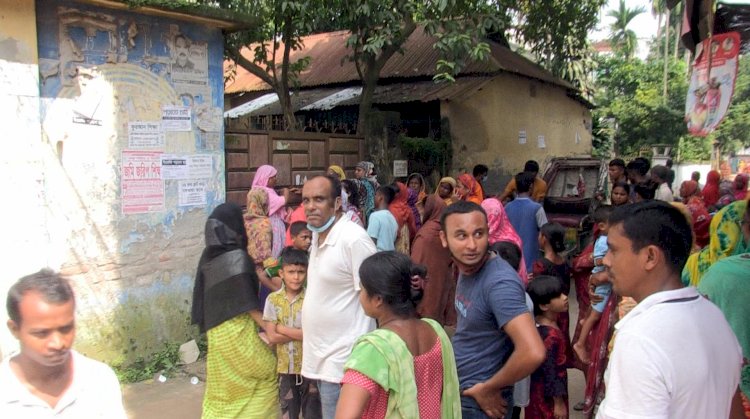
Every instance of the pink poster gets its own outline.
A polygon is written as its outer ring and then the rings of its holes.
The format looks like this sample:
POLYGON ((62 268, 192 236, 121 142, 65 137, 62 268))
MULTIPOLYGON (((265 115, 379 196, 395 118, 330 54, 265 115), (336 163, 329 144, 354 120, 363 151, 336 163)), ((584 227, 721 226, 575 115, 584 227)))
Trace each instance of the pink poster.
POLYGON ((697 57, 693 65, 692 74, 687 96, 685 117, 689 133, 696 136, 705 136, 711 133, 719 124, 726 114, 734 91, 735 80, 738 67, 738 57, 740 45, 740 37, 737 31, 715 35, 701 43, 697 50, 697 57))
POLYGON ((161 152, 145 151, 123 150, 121 164, 121 202, 123 214, 132 214, 158 212, 165 210, 164 183, 161 176, 161 152))

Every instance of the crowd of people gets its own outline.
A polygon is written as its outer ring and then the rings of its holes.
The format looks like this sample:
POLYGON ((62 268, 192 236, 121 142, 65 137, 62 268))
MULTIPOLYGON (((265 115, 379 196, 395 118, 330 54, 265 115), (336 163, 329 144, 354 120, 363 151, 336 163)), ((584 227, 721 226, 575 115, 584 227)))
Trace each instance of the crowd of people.
MULTIPOLYGON (((205 225, 205 247, 196 272, 191 318, 208 339, 206 391, 203 402, 203 418, 480 418, 536 418, 567 418, 571 408, 602 418, 649 417, 750 418, 750 368, 750 304, 750 224, 746 177, 726 184, 712 170, 704 186, 696 176, 674 189, 672 169, 638 158, 628 163, 616 158, 609 163, 609 186, 596 194, 593 241, 573 257, 566 246, 566 228, 547 218, 543 204, 547 189, 536 162, 530 160, 496 197, 485 186, 489 169, 482 164, 456 178, 442 177, 432 189, 423 175, 416 173, 386 186, 379 183, 372 162, 358 162, 351 180, 340 166, 332 166, 297 189, 276 189, 276 168, 262 165, 257 171, 244 209, 227 202, 212 211, 205 225), (570 368, 583 370, 587 381, 584 400, 569 400, 567 375, 570 368), (574 287, 579 307, 575 332, 571 337, 568 295, 574 287), (297 192, 303 201, 296 209, 288 204, 297 192)), ((11 395, 0 402, 0 413, 53 410, 66 406, 81 415, 108 404, 107 417, 124 417, 111 370, 71 350, 74 333, 74 297, 64 277, 45 271, 21 279, 8 296, 11 332, 21 341, 21 352, 0 364, 0 379, 13 383, 11 395), (101 374, 107 396, 96 400, 82 390, 90 378, 72 377, 74 361, 76 374, 101 374), (77 400, 62 397, 75 382, 77 400)))

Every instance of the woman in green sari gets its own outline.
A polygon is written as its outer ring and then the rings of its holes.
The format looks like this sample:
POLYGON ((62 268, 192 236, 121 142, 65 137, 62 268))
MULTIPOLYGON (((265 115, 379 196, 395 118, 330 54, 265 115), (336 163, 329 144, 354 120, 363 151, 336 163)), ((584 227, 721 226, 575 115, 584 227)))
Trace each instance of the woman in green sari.
POLYGON ((201 332, 207 332, 208 342, 206 389, 203 402, 202 418, 273 418, 280 415, 275 355, 259 336, 259 325, 263 324, 258 294, 259 282, 254 266, 246 252, 247 240, 241 209, 235 204, 221 204, 210 215, 205 227, 205 239, 206 247, 199 262, 193 294, 192 323, 199 325, 201 332))
POLYGON ((742 254, 750 250, 742 239, 741 226, 741 221, 748 207, 748 200, 734 202, 726 206, 715 214, 710 224, 710 242, 703 250, 690 256, 682 272, 682 281, 684 285, 698 286, 703 276, 711 265, 726 257, 742 254))
POLYGON ((359 270, 361 281, 360 301, 366 314, 378 320, 378 329, 361 337, 355 344, 353 351, 346 363, 342 389, 336 411, 336 418, 407 418, 430 417, 449 419, 461 417, 459 389, 453 350, 449 339, 439 323, 429 319, 418 320, 416 313, 416 302, 421 296, 421 286, 425 269, 413 265, 408 256, 395 252, 381 252, 366 258, 359 270))

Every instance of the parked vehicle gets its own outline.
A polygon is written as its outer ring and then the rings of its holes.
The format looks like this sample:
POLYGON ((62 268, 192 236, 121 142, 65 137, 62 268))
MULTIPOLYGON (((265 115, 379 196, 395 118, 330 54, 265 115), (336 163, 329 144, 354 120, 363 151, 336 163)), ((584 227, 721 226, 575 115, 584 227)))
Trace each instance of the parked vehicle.
POLYGON ((557 222, 567 228, 566 240, 569 254, 574 255, 578 253, 588 244, 592 237, 593 225, 590 215, 599 203, 596 196, 602 192, 606 186, 608 173, 606 161, 600 159, 592 158, 579 158, 553 158, 546 163, 543 178, 548 186, 547 194, 544 201, 544 208, 549 222, 557 222))

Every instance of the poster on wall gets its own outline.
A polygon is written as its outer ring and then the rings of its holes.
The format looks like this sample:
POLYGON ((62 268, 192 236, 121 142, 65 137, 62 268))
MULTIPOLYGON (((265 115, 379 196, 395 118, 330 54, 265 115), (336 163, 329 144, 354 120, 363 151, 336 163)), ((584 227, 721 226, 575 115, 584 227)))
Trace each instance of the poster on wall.
POLYGON ((726 114, 734 91, 735 80, 739 62, 738 57, 740 45, 740 35, 736 32, 717 34, 701 43, 697 48, 696 52, 697 58, 693 64, 691 78, 686 100, 685 117, 689 133, 696 136, 705 136, 714 131, 726 114))
POLYGON ((162 127, 164 132, 180 132, 191 131, 192 127, 191 120, 191 111, 190 107, 184 106, 162 106, 162 127))
POLYGON ((204 180, 185 180, 179 181, 178 198, 179 206, 204 206, 207 204, 206 191, 206 186, 207 182, 204 180))
POLYGON ((123 214, 133 214, 157 212, 164 211, 165 205, 164 183, 161 177, 161 153, 154 151, 123 150, 121 162, 121 205, 123 214))
POLYGON ((164 148, 164 134, 161 128, 161 121, 133 121, 128 123, 128 148, 133 149, 158 148, 164 148))
POLYGON ((537 138, 537 142, 538 148, 542 149, 546 148, 546 143, 545 136, 543 135, 539 135, 537 138))
POLYGON ((213 159, 212 155, 206 154, 197 154, 188 156, 188 178, 193 179, 208 179, 213 177, 213 159))
POLYGON ((166 180, 185 179, 189 177, 187 157, 183 156, 170 154, 161 154, 162 175, 162 179, 166 180))
POLYGON ((408 161, 406 160, 394 160, 393 165, 393 176, 396 177, 404 177, 408 176, 408 161))
POLYGON ((527 134, 525 130, 521 130, 520 132, 519 130, 518 143, 522 145, 527 143, 527 134))
POLYGON ((179 94, 188 94, 194 96, 201 96, 205 99, 211 97, 211 92, 208 81, 208 50, 207 43, 203 42, 194 42, 186 36, 178 33, 169 44, 170 48, 170 64, 172 83, 179 94))

